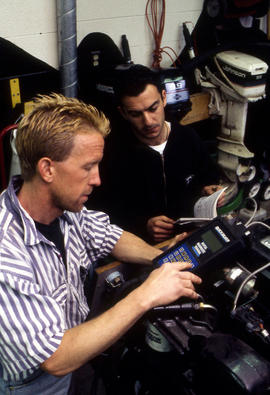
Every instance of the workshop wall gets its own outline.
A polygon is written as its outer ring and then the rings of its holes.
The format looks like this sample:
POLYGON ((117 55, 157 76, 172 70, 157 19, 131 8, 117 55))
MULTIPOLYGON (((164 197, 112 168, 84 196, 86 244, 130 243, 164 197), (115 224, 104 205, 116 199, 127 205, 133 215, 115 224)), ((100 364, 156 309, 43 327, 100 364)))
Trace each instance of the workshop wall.
MULTIPOLYGON (((132 59, 135 63, 140 63, 150 66, 152 62, 152 52, 154 48, 153 36, 145 17, 146 0, 101 0, 97 1, 89 0, 77 0, 77 38, 78 44, 90 32, 102 32, 110 36, 120 48, 121 35, 126 34, 129 42, 132 59)), ((0 37, 5 38, 36 57, 57 68, 58 64, 57 33, 56 6, 56 0, 28 0, 24 3, 20 0, 0 1, 0 12, 1 18, 0 37)), ((164 32, 161 46, 170 46, 178 55, 184 45, 182 30, 182 23, 188 21, 195 24, 202 9, 203 0, 167 0, 166 5, 166 15, 164 32)), ((171 64, 169 57, 164 53, 161 65, 165 67, 171 64)))
POLYGON ((11 1, 0 1, 0 12, 1 18, 0 37, 1 37, 10 41, 39 59, 44 61, 54 67, 58 67, 57 38, 56 0, 26 0, 28 1, 15 0, 11 1))

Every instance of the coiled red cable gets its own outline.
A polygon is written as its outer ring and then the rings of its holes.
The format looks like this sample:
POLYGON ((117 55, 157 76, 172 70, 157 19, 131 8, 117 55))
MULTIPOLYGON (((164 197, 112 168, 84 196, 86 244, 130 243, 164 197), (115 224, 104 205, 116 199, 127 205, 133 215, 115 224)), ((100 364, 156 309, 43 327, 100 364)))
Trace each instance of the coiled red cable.
POLYGON ((162 52, 168 55, 173 63, 175 62, 170 54, 167 50, 172 51, 177 60, 177 55, 172 48, 167 46, 161 47, 161 43, 162 41, 165 23, 166 7, 166 0, 147 0, 145 14, 148 24, 152 32, 155 44, 155 48, 153 52, 153 59, 152 68, 158 69, 161 67, 160 64, 162 60, 162 52), (159 8, 158 2, 162 3, 161 4, 160 18, 158 18, 159 8), (150 16, 151 14, 151 22, 150 20, 150 16), (148 11, 150 7, 150 12, 148 11))
POLYGON ((0 189, 4 189, 6 188, 8 183, 7 178, 8 180, 4 157, 3 140, 5 136, 9 131, 17 128, 18 126, 17 124, 13 124, 6 127, 0 131, 0 172, 1 182, 0 189))

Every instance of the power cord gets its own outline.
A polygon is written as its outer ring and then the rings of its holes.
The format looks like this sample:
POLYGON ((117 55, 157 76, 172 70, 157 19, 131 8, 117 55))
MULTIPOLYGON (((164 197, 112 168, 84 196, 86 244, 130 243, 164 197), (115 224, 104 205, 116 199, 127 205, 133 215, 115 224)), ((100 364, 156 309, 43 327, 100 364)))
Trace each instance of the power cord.
POLYGON ((270 230, 270 226, 260 221, 254 221, 250 223, 251 224, 245 225, 247 229, 248 228, 251 226, 256 225, 261 225, 265 227, 270 230))
POLYGON ((252 306, 247 305, 243 305, 234 310, 232 314, 232 318, 236 319, 242 324, 244 324, 246 330, 250 333, 252 333, 258 335, 269 344, 270 344, 270 335, 268 331, 264 328, 264 323, 261 317, 257 314, 252 306))
POLYGON ((252 214, 248 221, 245 224, 246 227, 250 226, 249 225, 253 220, 256 214, 258 207, 258 205, 255 199, 253 198, 248 197, 247 199, 251 200, 252 201, 254 205, 254 209, 252 214))
POLYGON ((153 311, 157 313, 159 312, 163 313, 165 312, 176 313, 194 311, 202 310, 200 311, 207 310, 211 310, 217 312, 217 309, 213 306, 209 304, 206 304, 202 302, 197 303, 193 302, 190 302, 192 303, 187 303, 172 305, 162 306, 158 306, 154 308, 153 307, 153 311))
POLYGON ((146 19, 149 26, 152 32, 155 44, 155 48, 153 52, 153 60, 152 67, 155 69, 160 69, 160 65, 162 58, 162 53, 166 53, 174 64, 175 62, 170 54, 167 50, 168 49, 172 52, 177 60, 177 54, 172 48, 167 46, 161 47, 161 45, 164 29, 165 24, 166 6, 166 0, 161 0, 161 3, 160 19, 158 21, 158 8, 159 10, 158 4, 160 1, 156 0, 147 0, 145 12, 146 19), (149 13, 152 17, 152 21, 151 23, 149 13), (151 8, 150 13, 149 8, 151 8))
POLYGON ((244 287, 249 280, 257 274, 262 271, 269 267, 270 267, 270 262, 268 262, 268 263, 264 265, 256 270, 250 273, 244 280, 241 284, 238 290, 234 299, 233 307, 231 313, 233 314, 236 309, 238 301, 239 298, 244 287))

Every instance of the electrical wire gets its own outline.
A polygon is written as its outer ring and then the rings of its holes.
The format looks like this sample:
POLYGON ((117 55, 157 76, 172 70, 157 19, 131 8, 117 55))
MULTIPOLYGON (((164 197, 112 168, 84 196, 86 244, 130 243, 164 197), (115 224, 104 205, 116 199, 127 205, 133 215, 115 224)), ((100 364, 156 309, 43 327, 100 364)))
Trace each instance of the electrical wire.
POLYGON ((169 312, 174 313, 179 313, 187 311, 210 310, 217 312, 217 310, 215 306, 201 302, 197 303, 192 302, 190 303, 185 303, 173 305, 169 305, 161 306, 154 307, 152 311, 156 313, 164 312, 167 313, 169 312))
MULTIPOLYGON (((237 304, 241 293, 244 287, 250 279, 256 275, 258 273, 264 270, 270 266, 270 262, 268 262, 268 263, 254 271, 249 274, 241 284, 240 287, 239 287, 235 297, 234 300, 232 311, 233 313, 236 309, 237 304)), ((248 221, 245 225, 246 228, 249 228, 250 226, 257 225, 261 225, 265 227, 270 230, 270 226, 262 222, 258 221, 250 222, 250 220, 248 220, 248 221)), ((254 200, 252 197, 251 200, 254 200)))
POLYGON ((270 230, 270 226, 260 221, 254 221, 249 224, 245 226, 247 227, 245 228, 249 228, 250 226, 257 225, 261 225, 265 227, 270 230))
POLYGON ((241 284, 238 290, 234 299, 233 307, 232 309, 232 313, 235 311, 237 306, 238 300, 242 291, 244 287, 250 279, 260 272, 264 270, 269 267, 270 267, 270 262, 268 262, 268 263, 261 267, 256 270, 246 277, 244 281, 241 284))
POLYGON ((177 60, 177 55, 175 51, 171 47, 167 46, 161 47, 162 40, 164 31, 166 10, 166 0, 147 0, 145 12, 146 19, 150 29, 152 32, 155 44, 155 48, 153 52, 153 58, 152 67, 155 69, 159 69, 161 68, 160 64, 162 60, 162 53, 164 53, 170 58, 173 63, 175 62, 170 54, 167 50, 170 50, 174 55, 177 60), (160 7, 161 8, 160 14, 160 18, 158 18, 158 13, 160 7), (159 7, 157 3, 161 2, 161 6, 159 7), (151 14, 151 22, 149 16, 151 14), (150 12, 148 11, 150 7, 150 12))
POLYGON ((253 198, 248 197, 247 199, 251 200, 253 202, 254 206, 254 208, 253 213, 249 219, 245 224, 245 227, 248 227, 249 225, 253 220, 256 214, 258 207, 258 205, 255 199, 253 198))

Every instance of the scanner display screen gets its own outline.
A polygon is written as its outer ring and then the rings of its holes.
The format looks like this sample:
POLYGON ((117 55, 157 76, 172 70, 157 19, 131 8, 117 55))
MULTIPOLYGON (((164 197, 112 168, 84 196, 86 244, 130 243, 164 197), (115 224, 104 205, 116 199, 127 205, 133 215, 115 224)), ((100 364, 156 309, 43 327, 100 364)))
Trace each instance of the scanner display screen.
POLYGON ((209 230, 203 234, 202 235, 202 239, 210 249, 213 253, 216 252, 222 248, 222 244, 217 238, 211 230, 209 230))

